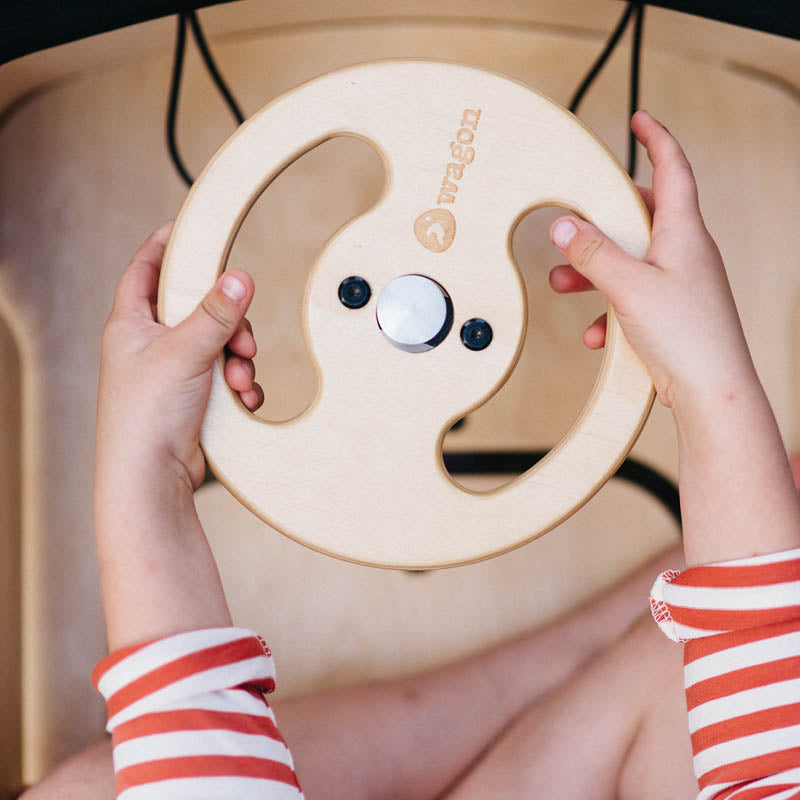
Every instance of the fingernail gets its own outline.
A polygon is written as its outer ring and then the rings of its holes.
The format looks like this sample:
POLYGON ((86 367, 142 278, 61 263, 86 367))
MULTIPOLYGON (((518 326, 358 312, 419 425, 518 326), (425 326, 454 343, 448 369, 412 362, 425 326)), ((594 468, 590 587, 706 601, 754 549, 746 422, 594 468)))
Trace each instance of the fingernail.
POLYGON ((565 219, 557 222, 552 231, 552 240, 555 245, 561 249, 566 247, 577 232, 577 227, 571 220, 565 219))
POLYGON ((246 287, 239 279, 231 275, 226 275, 223 280, 221 286, 222 291, 226 296, 235 301, 243 299, 246 294, 246 287))

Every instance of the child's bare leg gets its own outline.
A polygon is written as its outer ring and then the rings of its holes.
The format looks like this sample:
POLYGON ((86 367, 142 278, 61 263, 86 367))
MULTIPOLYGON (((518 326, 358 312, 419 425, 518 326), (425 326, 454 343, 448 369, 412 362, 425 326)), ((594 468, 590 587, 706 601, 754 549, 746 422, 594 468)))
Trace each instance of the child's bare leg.
MULTIPOLYGON (((526 707, 550 691, 625 632, 645 607, 649 589, 658 571, 683 563, 678 547, 652 560, 608 591, 543 628, 474 656, 407 679, 362 685, 273 704, 280 727, 290 747, 306 797, 333 800, 337 797, 401 796, 406 800, 436 797, 473 763, 526 707)), ((93 747, 61 765, 52 775, 24 796, 25 800, 72 799, 108 800, 114 797, 109 743, 93 747)))
POLYGON ((674 800, 693 797, 697 790, 692 765, 683 694, 681 649, 663 637, 648 613, 623 638, 524 713, 447 796, 449 800, 469 800, 481 798, 557 797, 564 800, 572 798, 674 800))
POLYGON ((410 678, 353 687, 276 704, 276 712, 282 732, 292 751, 300 781, 308 798, 402 797, 406 800, 437 797, 461 775, 525 708, 564 681, 581 666, 625 632, 646 606, 647 595, 656 574, 663 569, 682 565, 682 557, 675 548, 647 564, 606 593, 545 627, 486 652, 410 678))
POLYGON ((23 794, 20 800, 112 800, 115 796, 115 782, 111 756, 111 747, 110 740, 105 740, 86 749, 62 763, 43 781, 23 794))

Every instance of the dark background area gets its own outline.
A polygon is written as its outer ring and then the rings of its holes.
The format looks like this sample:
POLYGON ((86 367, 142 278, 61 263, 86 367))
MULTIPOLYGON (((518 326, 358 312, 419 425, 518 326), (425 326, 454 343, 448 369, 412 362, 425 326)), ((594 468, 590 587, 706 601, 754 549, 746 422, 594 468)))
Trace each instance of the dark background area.
MULTIPOLYGON (((6 0, 0 13, 0 64, 26 54, 82 38, 186 10, 220 4, 219 0, 211 1, 176 2, 167 0, 76 0, 67 3, 54 0, 6 0)), ((793 38, 800 38, 800 4, 789 0, 663 0, 650 0, 647 4, 675 10, 793 38)))

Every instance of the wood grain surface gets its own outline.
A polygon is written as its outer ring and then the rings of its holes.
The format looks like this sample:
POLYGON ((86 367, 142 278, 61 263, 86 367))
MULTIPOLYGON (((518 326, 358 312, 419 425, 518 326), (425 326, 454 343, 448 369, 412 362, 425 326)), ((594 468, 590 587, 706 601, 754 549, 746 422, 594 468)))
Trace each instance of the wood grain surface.
MULTIPOLYGON (((21 785, 22 777, 21 764, 22 742, 21 731, 22 707, 20 691, 22 680, 20 653, 22 646, 21 581, 22 517, 22 449, 20 420, 22 412, 22 363, 16 339, 0 313, 0 373, 4 387, 0 394, 0 607, 3 611, 3 645, 0 649, 0 784, 0 790, 21 785)), ((1 304, 0 310, 7 311, 1 304)))
POLYGON ((577 421, 546 458, 510 485, 486 492, 468 491, 452 482, 441 461, 441 441, 453 423, 497 392, 518 359, 527 327, 526 294, 509 246, 516 223, 530 210, 546 205, 563 206, 594 222, 631 254, 641 257, 649 246, 648 214, 634 186, 606 147, 557 103, 515 81, 485 71, 445 62, 402 60, 360 65, 322 76, 272 102, 246 122, 217 153, 195 183, 177 219, 163 263, 158 317, 175 326, 192 311, 223 269, 235 235, 252 204, 281 170, 314 146, 336 136, 353 135, 370 142, 382 156, 387 177, 382 197, 372 209, 337 232, 319 253, 305 292, 304 316, 307 344, 318 366, 320 388, 312 406, 299 417, 279 425, 253 417, 228 387, 217 363, 201 442, 211 467, 223 483, 261 518, 311 548, 364 564, 417 569, 467 563, 505 552, 551 529, 591 497, 618 466, 634 442, 654 399, 647 371, 629 347, 610 310, 605 354, 595 386, 577 421), (421 273, 443 286, 452 298, 455 320, 451 335, 431 351, 413 354, 393 347, 381 334, 374 315, 378 295, 395 277, 421 273), (365 277, 375 298, 358 311, 342 306, 336 290, 350 274, 365 277), (481 352, 465 348, 456 332, 473 317, 489 320, 494 334, 491 344, 481 352), (429 239, 432 224, 441 238, 429 239))

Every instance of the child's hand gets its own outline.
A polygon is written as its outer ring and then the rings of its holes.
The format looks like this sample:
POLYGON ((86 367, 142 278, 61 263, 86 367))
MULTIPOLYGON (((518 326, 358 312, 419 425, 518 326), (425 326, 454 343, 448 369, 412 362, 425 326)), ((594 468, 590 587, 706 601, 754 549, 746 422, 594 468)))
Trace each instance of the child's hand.
POLYGON ((197 440, 210 390, 212 363, 226 345, 230 354, 225 367, 225 378, 249 410, 256 410, 263 401, 263 392, 256 381, 252 359, 257 349, 250 324, 244 316, 254 294, 252 278, 243 270, 232 270, 219 279, 194 312, 172 330, 155 321, 155 308, 161 264, 172 223, 156 231, 140 248, 119 281, 111 313, 104 330, 98 404, 98 467, 110 467, 109 460, 130 462, 132 479, 143 464, 146 469, 179 476, 192 491, 202 483, 206 465, 197 440))
MULTIPOLYGON (((598 288, 612 304, 627 339, 647 366, 662 404, 671 407, 688 395, 693 403, 699 397, 715 402, 728 395, 742 378, 749 381, 754 371, 719 251, 705 227, 698 205, 697 189, 690 166, 679 144, 659 122, 641 110, 632 119, 633 132, 646 148, 653 167, 653 191, 641 190, 653 218, 651 246, 642 261, 629 256, 591 224, 573 217, 561 217, 551 226, 551 239, 571 263, 553 268, 550 277, 551 286, 562 293, 598 288)), ((599 319, 584 332, 584 342, 593 349, 605 345, 605 317, 599 319)))
MULTIPOLYGON (((678 438, 679 479, 686 560, 690 566, 800 547, 800 508, 777 424, 752 364, 721 257, 701 218, 693 172, 680 146, 664 127, 645 112, 636 112, 631 125, 653 164, 653 191, 641 192, 653 216, 651 246, 642 261, 626 254, 594 226, 576 218, 562 217, 551 226, 551 238, 571 263, 553 268, 549 279, 555 291, 568 292, 599 288, 613 306, 627 339, 648 368, 661 401, 673 411, 678 438)), ((583 335, 587 346, 595 348, 604 346, 606 321, 601 317, 583 335)))

